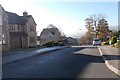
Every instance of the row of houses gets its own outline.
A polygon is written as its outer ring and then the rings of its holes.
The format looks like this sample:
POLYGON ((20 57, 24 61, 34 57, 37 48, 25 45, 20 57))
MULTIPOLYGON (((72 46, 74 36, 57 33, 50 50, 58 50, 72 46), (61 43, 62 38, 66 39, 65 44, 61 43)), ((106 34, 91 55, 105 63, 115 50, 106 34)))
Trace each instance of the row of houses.
POLYGON ((31 16, 33 15, 27 15, 29 14, 25 11, 24 13, 23 11, 23 16, 20 16, 15 13, 6 11, 4 9, 0 4, 0 45, 2 45, 2 51, 7 51, 15 49, 24 48, 32 47, 36 47, 37 43, 36 32, 36 22, 35 22, 33 17, 31 16))
POLYGON ((43 46, 42 45, 47 43, 48 42, 54 41, 55 42, 63 42, 66 38, 68 42, 63 44, 76 45, 78 44, 77 40, 71 37, 65 37, 61 36, 61 33, 60 33, 58 28, 57 28, 51 24, 41 32, 40 36, 37 36, 36 27, 37 24, 36 23, 33 17, 31 16, 33 15, 27 15, 29 14, 25 11, 22 16, 19 16, 18 14, 11 12, 5 11, 3 7, 0 4, 0 45, 2 45, 2 51, 8 51, 22 48, 37 47, 37 45, 43 46))
POLYGON ((58 28, 51 24, 46 28, 44 29, 43 30, 40 35, 39 39, 40 41, 39 42, 40 44, 38 45, 43 45, 49 42, 55 41, 53 42, 57 43, 55 42, 63 43, 65 45, 78 45, 78 41, 75 39, 71 37, 67 37, 63 36, 65 37, 61 36, 61 34, 58 28))

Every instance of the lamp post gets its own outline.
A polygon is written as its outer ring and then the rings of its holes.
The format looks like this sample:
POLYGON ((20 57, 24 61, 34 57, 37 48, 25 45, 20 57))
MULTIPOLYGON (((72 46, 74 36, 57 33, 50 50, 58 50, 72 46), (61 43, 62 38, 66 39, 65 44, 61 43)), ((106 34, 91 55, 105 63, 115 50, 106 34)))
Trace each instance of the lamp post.
POLYGON ((82 29, 77 29, 77 33, 78 41, 78 45, 80 45, 79 39, 80 41, 78 31, 82 29))
POLYGON ((77 36, 79 39, 78 35, 79 37, 78 31, 82 29, 77 29, 77 36))

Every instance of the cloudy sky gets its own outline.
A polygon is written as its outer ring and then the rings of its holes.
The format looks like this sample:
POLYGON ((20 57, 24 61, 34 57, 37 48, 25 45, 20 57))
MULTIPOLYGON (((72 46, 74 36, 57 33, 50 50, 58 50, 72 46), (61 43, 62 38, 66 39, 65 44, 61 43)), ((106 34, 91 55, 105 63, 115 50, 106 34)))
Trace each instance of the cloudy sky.
POLYGON ((62 32, 64 32, 66 36, 79 37, 85 33, 86 31, 85 26, 85 22, 84 20, 88 17, 93 14, 97 14, 97 15, 101 14, 106 16, 106 20, 108 21, 109 26, 117 26, 118 24, 118 3, 116 2, 110 1, 112 2, 94 2, 94 0, 91 1, 93 2, 86 2, 88 1, 82 2, 77 1, 79 0, 72 2, 74 1, 69 2, 68 0, 64 2, 62 1, 57 1, 53 0, 51 1, 43 0, 45 1, 37 0, 2 0, 1 3, 2 7, 7 11, 11 12, 16 13, 21 16, 22 14, 22 12, 27 11, 28 13, 28 14, 32 15, 35 20, 37 24, 37 31, 39 35, 40 33, 40 32, 50 24, 52 24, 59 28, 62 32))

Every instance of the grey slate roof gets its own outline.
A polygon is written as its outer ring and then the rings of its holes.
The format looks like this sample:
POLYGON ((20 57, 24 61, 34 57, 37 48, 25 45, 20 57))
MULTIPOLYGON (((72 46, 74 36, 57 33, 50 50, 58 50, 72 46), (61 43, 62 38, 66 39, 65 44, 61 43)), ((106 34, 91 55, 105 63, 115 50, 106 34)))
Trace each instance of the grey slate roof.
POLYGON ((9 18, 8 19, 9 24, 14 24, 25 25, 27 22, 27 20, 25 16, 20 16, 15 13, 9 12, 6 11, 7 14, 9 18))

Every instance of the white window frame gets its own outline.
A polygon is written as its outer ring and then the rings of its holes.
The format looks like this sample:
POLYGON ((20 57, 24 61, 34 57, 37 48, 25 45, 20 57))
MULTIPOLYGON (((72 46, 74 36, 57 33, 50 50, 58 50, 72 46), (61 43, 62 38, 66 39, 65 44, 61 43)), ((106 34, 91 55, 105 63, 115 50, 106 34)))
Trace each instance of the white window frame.
POLYGON ((0 44, 2 44, 2 35, 0 35, 0 44))
POLYGON ((6 38, 4 34, 0 35, 0 44, 6 44, 6 38))

